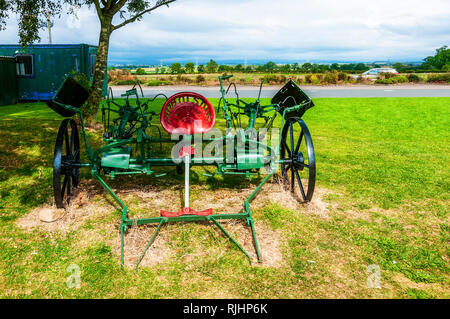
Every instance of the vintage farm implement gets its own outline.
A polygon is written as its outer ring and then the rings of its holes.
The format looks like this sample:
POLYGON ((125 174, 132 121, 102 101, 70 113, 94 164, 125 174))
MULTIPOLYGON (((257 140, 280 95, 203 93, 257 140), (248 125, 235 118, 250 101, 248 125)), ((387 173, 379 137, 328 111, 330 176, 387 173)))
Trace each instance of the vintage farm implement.
POLYGON ((161 94, 165 102, 159 114, 161 126, 171 137, 163 137, 158 125, 152 124, 152 118, 158 115, 157 110, 149 110, 154 99, 139 98, 139 85, 122 94, 122 99, 114 99, 111 91, 101 111, 104 124, 104 146, 94 150, 88 142, 81 107, 88 97, 88 91, 68 76, 48 106, 67 119, 62 120, 57 136, 54 155, 53 185, 56 207, 62 208, 69 203, 74 188, 78 186, 80 168, 89 168, 93 176, 121 207, 120 235, 121 239, 121 263, 124 264, 124 236, 129 227, 146 224, 157 224, 156 228, 138 262, 137 267, 160 229, 166 223, 179 222, 208 221, 214 224, 251 260, 250 256, 222 226, 219 220, 236 219, 244 220, 251 229, 258 261, 261 261, 261 254, 258 246, 250 204, 263 185, 281 168, 281 177, 286 187, 301 201, 307 202, 311 200, 314 192, 316 171, 314 149, 310 133, 301 116, 314 105, 310 98, 291 80, 275 95, 269 105, 262 105, 259 97, 252 102, 239 98, 235 83, 230 82, 228 89, 224 89, 224 82, 229 80, 232 76, 219 76, 221 97, 218 107, 226 122, 226 133, 221 136, 210 134, 216 122, 216 110, 206 98, 194 92, 180 92, 168 98, 161 94), (163 166, 176 168, 179 173, 185 172, 185 192, 184 207, 177 212, 161 210, 159 217, 129 218, 129 210, 126 205, 105 182, 106 177, 112 179, 119 175, 145 174, 154 178, 160 176, 154 169, 163 166), (242 212, 235 213, 214 213, 212 209, 195 210, 189 206, 189 174, 191 166, 216 166, 215 176, 240 175, 247 178, 262 173, 266 175, 244 203, 242 212), (84 163, 80 161, 80 141, 77 123, 71 118, 78 113, 88 161, 84 163), (154 149, 163 143, 173 144, 171 155, 167 157, 154 157, 154 149), (203 143, 209 143, 209 153, 202 147, 203 143), (231 99, 228 94, 232 87, 235 95, 231 99), (281 124, 281 132, 273 126, 281 124))

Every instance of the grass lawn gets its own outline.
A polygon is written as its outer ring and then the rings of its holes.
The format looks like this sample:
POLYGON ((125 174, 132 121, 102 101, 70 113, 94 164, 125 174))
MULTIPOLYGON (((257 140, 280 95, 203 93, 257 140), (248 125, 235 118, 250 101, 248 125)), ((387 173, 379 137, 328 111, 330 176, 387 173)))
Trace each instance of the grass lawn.
MULTIPOLYGON (((270 185, 261 193, 253 209, 257 235, 261 236, 262 253, 267 263, 250 266, 245 256, 214 228, 202 223, 181 224, 164 226, 147 259, 160 255, 161 260, 135 270, 120 267, 117 249, 120 212, 101 188, 89 180, 89 171, 83 171, 83 184, 89 199, 73 209, 83 215, 69 215, 63 218, 66 228, 46 225, 25 228, 21 221, 39 206, 52 204, 52 168, 53 148, 61 118, 43 103, 31 103, 0 107, 0 297, 9 298, 328 298, 449 298, 449 253, 450 227, 448 218, 450 181, 450 98, 357 98, 339 99, 314 99, 316 105, 303 116, 313 136, 318 170, 316 194, 311 204, 294 206, 285 196, 269 192, 276 186, 270 185), (66 281, 70 274, 67 269, 73 263, 81 268, 81 288, 68 288, 66 281), (380 289, 368 288, 366 282, 369 277, 368 266, 373 264, 381 270, 380 289)), ((125 201, 142 213, 148 212, 148 207, 165 208, 160 205, 177 206, 184 178, 172 173, 158 179, 151 177, 122 178, 111 183, 125 201), (148 201, 147 193, 157 194, 148 201), (140 206, 143 200, 147 206, 140 206)), ((192 181, 192 201, 241 203, 239 194, 256 187, 258 181, 223 177, 206 177, 200 174, 205 168, 196 168, 192 181)), ((251 250, 246 227, 236 224, 223 224, 242 242, 251 250)), ((89 131, 88 138, 95 145, 101 145, 101 132, 89 131)), ((225 122, 219 117, 217 125, 222 128, 225 122)), ((150 229, 135 229, 144 233, 150 229)))

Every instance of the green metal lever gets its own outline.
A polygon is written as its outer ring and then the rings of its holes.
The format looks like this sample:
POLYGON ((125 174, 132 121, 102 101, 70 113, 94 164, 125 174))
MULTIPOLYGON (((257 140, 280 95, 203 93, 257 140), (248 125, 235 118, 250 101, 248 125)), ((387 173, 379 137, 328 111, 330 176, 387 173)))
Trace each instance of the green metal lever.
POLYGON ((224 76, 222 76, 218 77, 222 80, 225 80, 230 78, 234 76, 232 75, 228 75, 224 76))
POLYGON ((134 88, 130 90, 127 90, 125 93, 121 94, 122 97, 134 95, 137 95, 137 90, 138 89, 134 88))

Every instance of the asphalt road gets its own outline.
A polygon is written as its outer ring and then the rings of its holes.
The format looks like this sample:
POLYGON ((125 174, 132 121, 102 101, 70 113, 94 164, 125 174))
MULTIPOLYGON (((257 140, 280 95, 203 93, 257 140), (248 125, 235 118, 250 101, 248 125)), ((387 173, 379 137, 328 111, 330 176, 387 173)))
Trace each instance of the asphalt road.
MULTIPOLYGON (((429 85, 407 86, 374 86, 362 85, 360 86, 349 86, 317 87, 306 86, 301 88, 312 98, 338 98, 357 97, 361 98, 380 97, 450 97, 450 85, 429 85)), ((144 97, 153 97, 157 94, 162 93, 168 96, 184 91, 190 91, 198 93, 208 98, 219 98, 221 95, 218 87, 170 86, 166 87, 143 87, 144 97)), ((238 87, 239 98, 257 98, 259 91, 259 87, 238 87)), ((263 87, 261 98, 272 98, 281 86, 277 87, 269 86, 271 87, 263 87)), ((118 86, 113 86, 112 89, 115 97, 118 97, 132 87, 118 86)), ((233 91, 230 90, 229 96, 235 96, 233 91)))

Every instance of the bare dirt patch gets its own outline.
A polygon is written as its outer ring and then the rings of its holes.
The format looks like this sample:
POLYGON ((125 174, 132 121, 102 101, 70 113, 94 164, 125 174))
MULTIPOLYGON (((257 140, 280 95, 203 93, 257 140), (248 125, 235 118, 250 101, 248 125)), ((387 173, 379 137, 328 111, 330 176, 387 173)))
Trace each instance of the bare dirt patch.
MULTIPOLYGON (((130 227, 124 238, 124 266, 127 268, 134 268, 143 253, 153 234, 156 229, 156 225, 146 225, 142 226, 130 227)), ((170 231, 169 227, 162 227, 147 251, 139 266, 140 267, 150 267, 157 264, 162 263, 174 257, 176 252, 170 248, 168 244, 170 236, 170 231)), ((120 248, 120 233, 113 239, 113 252, 119 257, 121 253, 120 248)))
MULTIPOLYGON (((25 229, 32 229, 38 227, 46 231, 60 231, 64 233, 71 230, 76 230, 91 218, 103 218, 107 216, 118 207, 96 181, 88 180, 81 183, 70 204, 60 218, 51 223, 42 222, 40 216, 43 211, 55 209, 54 205, 45 205, 37 208, 18 221, 18 225, 25 229)), ((161 209, 178 211, 182 204, 183 190, 180 185, 170 186, 165 188, 147 185, 141 188, 113 188, 119 197, 129 206, 131 218, 158 216, 161 209)), ((297 212, 314 214, 322 218, 328 218, 329 204, 322 199, 329 191, 317 188, 312 202, 308 204, 302 203, 288 192, 277 181, 265 184, 262 190, 251 204, 251 209, 260 209, 269 203, 276 203, 283 207, 297 212)), ((215 213, 238 213, 243 211, 244 200, 254 191, 256 185, 238 190, 226 188, 213 190, 205 189, 203 185, 193 185, 192 208, 199 210, 212 208, 215 213)), ((283 237, 279 231, 274 231, 267 223, 260 221, 255 221, 255 229, 262 257, 262 266, 273 267, 280 267, 284 265, 282 250, 285 245, 283 237)), ((175 258, 176 254, 175 248, 170 245, 170 239, 178 229, 170 224, 162 227, 142 260, 140 267, 149 267, 175 258)), ((124 263, 127 268, 134 268, 156 228, 156 225, 131 226, 125 236, 124 263)), ((95 225, 93 229, 82 229, 79 234, 81 246, 87 246, 95 242, 106 242, 111 245, 119 263, 120 259, 120 234, 118 230, 119 220, 119 215, 117 221, 103 222, 101 226, 95 225), (105 238, 100 232, 112 234, 105 238)), ((223 226, 249 254, 254 264, 258 266, 256 253, 251 229, 245 222, 238 220, 220 221, 223 226)), ((227 241, 225 245, 205 247, 200 237, 195 244, 194 251, 183 258, 187 259, 199 257, 203 255, 221 255, 233 244, 227 241)), ((213 227, 217 236, 224 236, 216 226, 204 223, 204 227, 213 227)))
POLYGON ((98 205, 95 201, 91 200, 101 192, 100 184, 97 187, 93 181, 84 181, 74 192, 73 198, 68 206, 63 210, 58 210, 55 205, 46 204, 34 209, 28 214, 18 220, 17 223, 19 227, 30 230, 38 227, 48 231, 60 231, 65 232, 76 229, 92 216, 100 215, 108 213, 112 208, 104 205, 98 205), (41 217, 49 211, 58 212, 58 218, 53 222, 43 222, 41 217))
POLYGON ((305 203, 298 198, 300 197, 296 194, 293 196, 289 191, 285 190, 282 183, 276 181, 266 184, 260 194, 254 200, 252 207, 257 208, 262 208, 269 203, 275 203, 281 206, 294 211, 309 214, 313 214, 325 219, 329 218, 329 208, 337 206, 326 202, 324 198, 327 194, 331 193, 330 191, 325 189, 316 187, 312 201, 308 203, 305 203))

